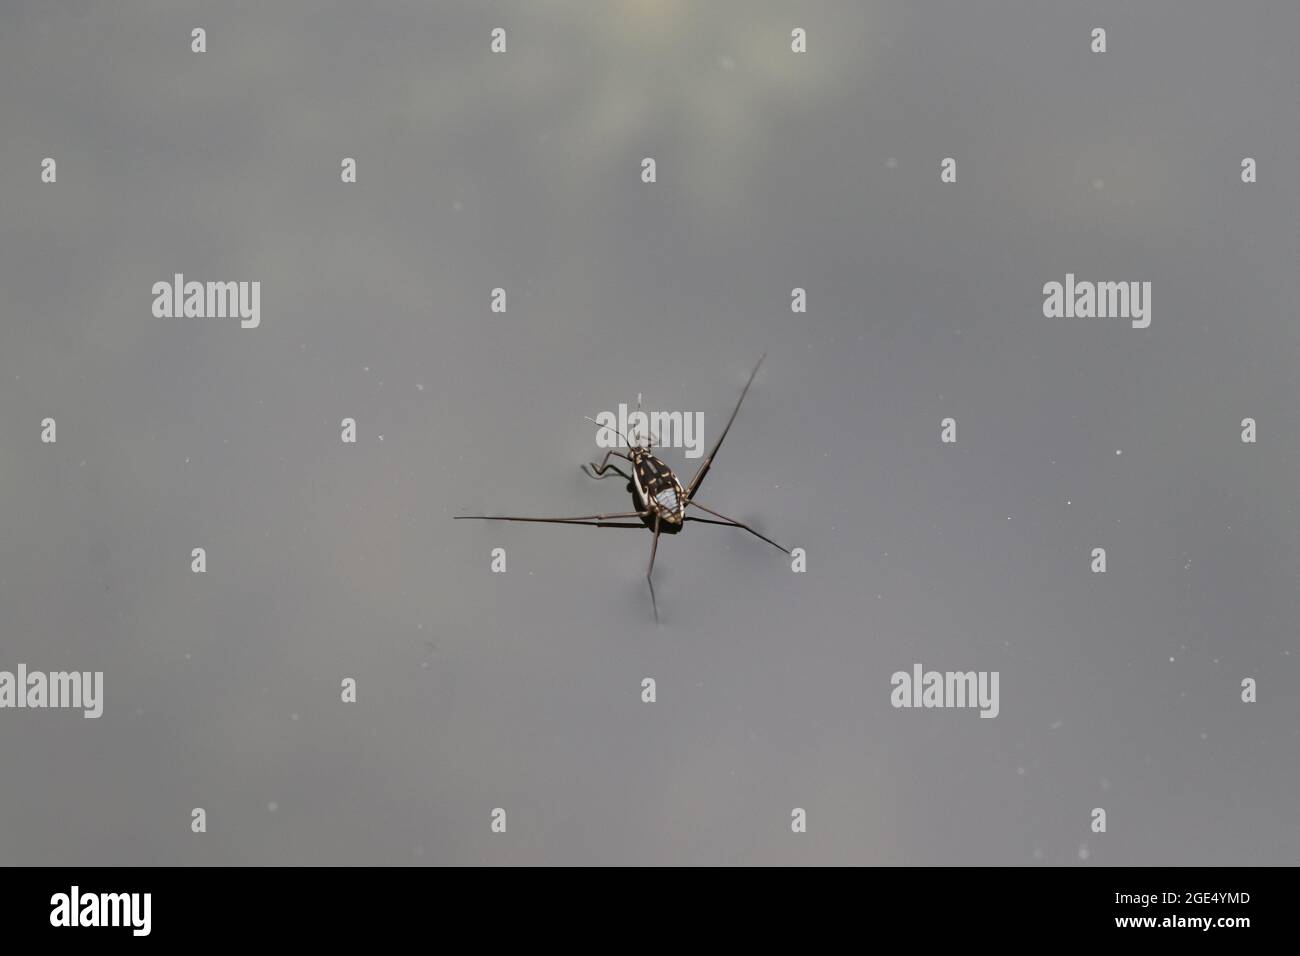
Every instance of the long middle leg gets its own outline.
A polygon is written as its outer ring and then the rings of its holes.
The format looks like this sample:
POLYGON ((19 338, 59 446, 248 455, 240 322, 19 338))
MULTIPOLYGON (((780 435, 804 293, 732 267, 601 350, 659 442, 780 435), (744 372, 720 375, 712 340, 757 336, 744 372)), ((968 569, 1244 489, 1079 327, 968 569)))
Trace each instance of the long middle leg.
POLYGON ((600 527, 641 528, 646 526, 642 523, 625 523, 615 519, 640 518, 648 517, 649 512, 632 511, 628 512, 569 517, 535 517, 478 515, 454 516, 454 520, 474 520, 507 521, 542 523, 556 523, 600 527))

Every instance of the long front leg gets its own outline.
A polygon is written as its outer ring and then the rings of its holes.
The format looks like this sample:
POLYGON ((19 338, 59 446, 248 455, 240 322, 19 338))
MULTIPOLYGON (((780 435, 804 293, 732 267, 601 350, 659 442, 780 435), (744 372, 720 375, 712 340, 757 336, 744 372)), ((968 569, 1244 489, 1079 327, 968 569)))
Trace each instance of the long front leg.
POLYGON ((657 604, 652 577, 653 570, 660 533, 660 518, 657 511, 655 515, 654 533, 649 561, 646 576, 652 599, 652 607, 654 614, 654 619, 658 624, 657 604))
POLYGON ((616 456, 625 460, 630 460, 627 456, 612 449, 605 456, 599 465, 592 463, 584 465, 580 465, 580 469, 586 474, 594 479, 606 478, 605 472, 612 470, 630 482, 632 478, 617 466, 608 463, 611 456, 616 456))
POLYGON ((696 507, 723 520, 719 522, 698 518, 687 518, 684 520, 725 525, 743 529, 777 548, 787 554, 792 554, 789 550, 745 524, 729 518, 692 500, 687 502, 687 505, 696 507))

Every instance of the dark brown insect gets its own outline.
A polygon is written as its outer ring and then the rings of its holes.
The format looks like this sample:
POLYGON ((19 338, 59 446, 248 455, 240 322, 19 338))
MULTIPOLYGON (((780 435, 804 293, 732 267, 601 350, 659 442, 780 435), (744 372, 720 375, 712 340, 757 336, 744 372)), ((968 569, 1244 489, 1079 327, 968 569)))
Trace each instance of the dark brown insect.
POLYGON ((653 441, 648 435, 644 444, 621 435, 627 443, 628 451, 609 450, 601 462, 580 466, 591 478, 602 479, 612 472, 624 478, 632 495, 635 511, 560 518, 543 518, 508 516, 457 516, 456 520, 488 520, 571 524, 602 528, 648 528, 654 534, 646 575, 656 622, 658 618, 652 576, 660 534, 678 534, 688 521, 741 528, 788 554, 792 552, 745 524, 727 517, 699 503, 695 497, 715 458, 764 359, 765 353, 755 366, 726 425, 689 484, 683 487, 671 468, 652 453, 653 441), (610 461, 613 456, 630 462, 631 475, 610 461), (685 514, 689 506, 713 516, 708 518, 685 514))

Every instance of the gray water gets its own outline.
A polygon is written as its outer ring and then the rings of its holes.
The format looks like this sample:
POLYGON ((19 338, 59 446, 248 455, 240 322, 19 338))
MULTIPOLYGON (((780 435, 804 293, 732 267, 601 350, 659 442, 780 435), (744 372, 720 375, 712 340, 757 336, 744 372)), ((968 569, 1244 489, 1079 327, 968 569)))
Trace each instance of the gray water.
MULTIPOLYGON (((104 671, 105 712, 0 710, 0 862, 16 864, 461 863, 1295 864, 1300 705, 1297 700, 1297 170, 1295 3, 1261 3, 704 3, 50 4, 4 0, 0 29, 0 669, 104 671), (622 481, 591 482, 576 467, 600 455, 586 417, 644 396, 648 407, 702 413, 711 444, 760 353, 769 355, 698 499, 807 554, 807 571, 743 531, 698 524, 660 543, 656 627, 644 578, 651 536, 639 530, 452 522, 454 514, 579 515, 628 509, 622 481), (1000 713, 892 708, 890 675, 914 667, 1000 673, 1000 713), (1152 282, 1152 324, 1044 317, 1042 287, 1066 278, 1152 282), (261 281, 261 326, 220 318, 154 318, 150 289, 180 272, 197 281, 261 281), (1108 28, 1108 52, 1089 52, 1092 27, 1108 28), (507 28, 507 53, 488 53, 494 26, 507 28), (357 159, 358 183, 340 183, 341 158, 357 159), (1259 182, 1239 181, 1244 156, 1258 159, 1259 182), (57 184, 39 182, 44 156, 57 159, 57 184), (207 53, 190 52, 192 27, 207 28, 207 53), (808 53, 790 52, 792 28, 807 29, 808 53), (1258 443, 1241 443, 1242 418, 1258 420, 1258 443), (807 289, 807 314, 791 313, 792 288, 807 289), (40 443, 43 418, 57 419, 57 443, 40 443), (207 549, 207 573, 191 573, 192 548, 207 549), (939 182, 943 158, 957 159, 957 182, 939 182), (790 832, 794 807, 807 810, 807 834, 790 832), (657 159, 658 182, 640 182, 645 156, 657 159), (191 833, 192 808, 207 811, 207 833, 191 833), (958 441, 940 443, 940 421, 952 416, 958 441), (507 312, 489 310, 494 287, 507 289, 507 312)), ((663 451, 685 482, 699 462, 663 451)))

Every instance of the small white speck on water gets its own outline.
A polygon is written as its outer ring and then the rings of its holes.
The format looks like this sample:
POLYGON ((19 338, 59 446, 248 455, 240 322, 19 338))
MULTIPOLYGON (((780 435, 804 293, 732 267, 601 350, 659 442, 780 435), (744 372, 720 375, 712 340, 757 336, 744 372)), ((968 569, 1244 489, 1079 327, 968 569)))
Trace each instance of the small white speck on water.
POLYGON ((1059 729, 1063 725, 1063 721, 1058 720, 1050 725, 1050 729, 1053 730, 1059 729))
POLYGON ((276 812, 278 809, 278 802, 272 801, 267 804, 267 810, 270 812, 276 812))
POLYGON ((1117 448, 1116 453, 1117 456, 1122 455, 1122 449, 1118 449, 1117 448))
POLYGON ((291 714, 291 720, 297 722, 300 718, 299 714, 295 713, 292 713, 294 714, 291 714))
POLYGON ((1086 844, 1080 844, 1078 851, 1078 859, 1085 861, 1089 858, 1090 854, 1086 844))
POLYGON ((417 383, 416 387, 418 391, 423 392, 425 387, 422 383, 417 383))
POLYGON ((369 366, 365 366, 364 368, 363 366, 363 372, 369 373, 367 372, 371 371, 369 366))
POLYGON ((887 159, 886 164, 887 168, 893 169, 897 167, 898 163, 896 158, 891 157, 887 159))
POLYGON ((1205 731, 1200 734, 1200 739, 1204 741, 1208 739, 1208 735, 1205 731))
POLYGON ((1174 656, 1170 656, 1169 658, 1169 662, 1175 662, 1175 658, 1174 656))
POLYGON ((1017 768, 1017 774, 1020 776, 1024 776, 1026 771, 1025 772, 1025 767, 1021 766, 1017 768))

